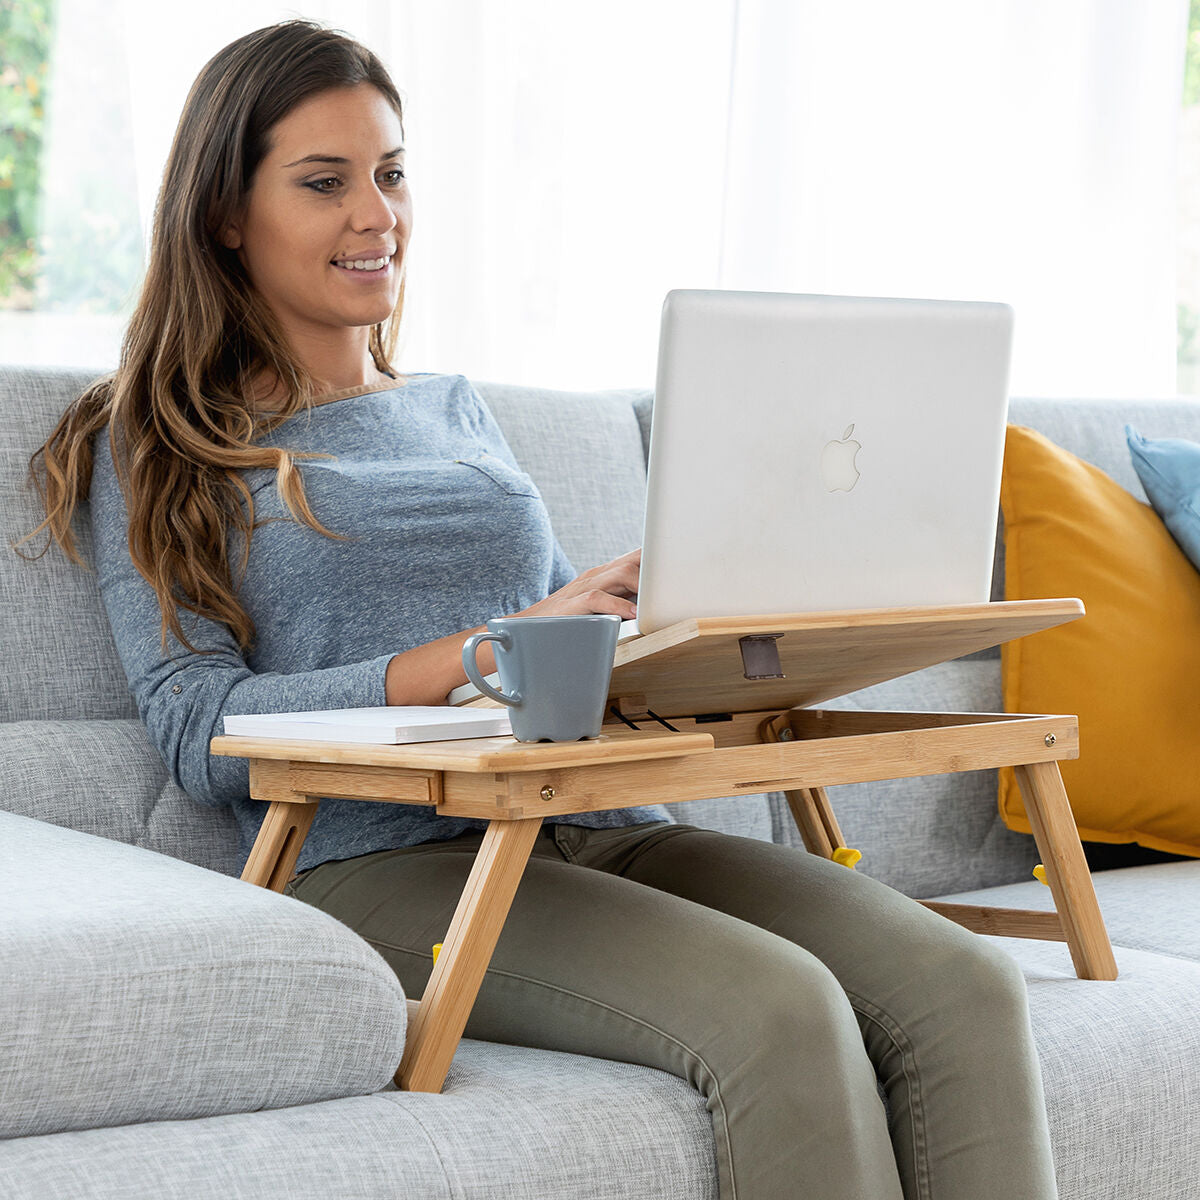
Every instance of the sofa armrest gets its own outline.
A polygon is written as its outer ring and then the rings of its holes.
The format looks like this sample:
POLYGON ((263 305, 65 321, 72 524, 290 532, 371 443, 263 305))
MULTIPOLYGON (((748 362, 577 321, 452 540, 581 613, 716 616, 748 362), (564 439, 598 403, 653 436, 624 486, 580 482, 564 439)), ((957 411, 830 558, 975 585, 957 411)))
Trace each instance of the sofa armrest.
POLYGON ((162 855, 0 811, 0 1139, 155 1120, 174 1120, 281 1107, 369 1093, 386 1085, 401 1058, 406 1024, 406 1001, 395 975, 379 955, 343 924, 303 903, 162 855))

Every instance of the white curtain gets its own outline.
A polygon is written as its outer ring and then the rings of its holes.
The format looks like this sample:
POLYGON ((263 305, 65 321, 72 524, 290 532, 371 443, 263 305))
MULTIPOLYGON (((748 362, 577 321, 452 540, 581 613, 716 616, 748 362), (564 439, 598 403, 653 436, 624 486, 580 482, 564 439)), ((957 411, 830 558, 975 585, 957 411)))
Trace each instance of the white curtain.
MULTIPOLYGON (((381 53, 409 100, 406 120, 415 215, 402 365, 409 370, 459 371, 478 378, 570 387, 649 385, 653 380, 659 305, 670 287, 705 287, 1007 300, 1018 312, 1012 390, 1024 394, 1171 394, 1175 385, 1175 151, 1187 13, 1186 0, 800 0, 611 0, 605 6, 535 0, 318 0, 302 13, 348 30, 381 53)), ((184 9, 145 0, 120 0, 120 42, 89 82, 125 98, 130 192, 147 220, 175 121, 192 77, 214 50, 245 31, 299 13, 257 0, 214 0, 184 9)), ((97 105, 69 92, 67 78, 52 95, 51 134, 72 160, 49 174, 58 188, 85 171, 128 170, 112 156, 85 159, 112 131, 91 128, 97 105)), ((87 22, 71 19, 95 0, 59 0, 59 62, 87 22)), ((14 358, 0 322, 0 355, 14 358)))
POLYGON ((1175 388, 1175 159, 1187 19, 1186 0, 925 0, 904 4, 873 0, 829 5, 818 0, 740 0, 721 281, 722 287, 1005 300, 1017 310, 1012 385, 1015 394, 1097 395, 1172 394, 1175 388))

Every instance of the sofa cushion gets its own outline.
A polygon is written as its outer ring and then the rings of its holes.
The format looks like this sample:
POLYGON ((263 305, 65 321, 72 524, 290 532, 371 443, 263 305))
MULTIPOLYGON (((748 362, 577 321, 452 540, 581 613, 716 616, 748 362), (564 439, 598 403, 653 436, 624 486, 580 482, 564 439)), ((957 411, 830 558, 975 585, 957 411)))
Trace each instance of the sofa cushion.
POLYGON ((402 1054, 406 1017, 403 991, 383 959, 338 921, 302 903, 161 855, 0 811, 0 1139, 153 1120, 174 1120, 301 1104, 376 1091, 388 1082, 402 1054))
POLYGON ((126 1200, 149 1197, 225 1200, 238 1197, 295 1196, 371 1200, 400 1196, 430 1200, 671 1200, 715 1200, 717 1188, 711 1122, 703 1097, 677 1077, 643 1067, 553 1052, 463 1040, 441 1095, 391 1091, 276 1111, 68 1133, 43 1138, 0 1141, 0 1188, 6 1200, 126 1200))
POLYGON ((172 781, 157 749, 151 745, 144 725, 137 719, 18 721, 0 724, 0 809, 165 853, 225 874, 239 874, 245 857, 240 853, 237 826, 230 808, 202 805, 190 798, 172 781))
MULTIPOLYGON (((1066 452, 1032 430, 1009 427, 1002 489, 1007 559, 1006 594, 1009 599, 1078 595, 1088 611, 1084 618, 1003 647, 1004 703, 1009 712, 1076 713, 1080 719, 1080 758, 1062 763, 1063 776, 1082 838, 1106 842, 1135 842, 1162 851, 1200 855, 1200 742, 1196 738, 1196 681, 1200 676, 1200 577, 1155 514, 1100 470, 1066 452)), ((1028 832, 1029 824, 1012 771, 1001 774, 1000 810, 1010 828, 1028 832)))
MULTIPOLYGON (((1200 1172, 1200 962, 1200 862, 1187 861, 1096 872, 1092 877, 1120 972, 1114 982, 1077 979, 1066 943, 1008 938, 988 938, 1018 961, 1025 973, 1048 1106, 1060 1200, 1122 1200, 1126 1197, 1191 1197, 1200 1172)), ((938 896, 946 902, 1049 911, 1055 906, 1048 886, 1031 882, 938 896)))
POLYGON ((1076 979, 1065 944, 990 938, 1017 959, 1026 975, 1033 1029, 1041 1065, 1060 1200, 1124 1200, 1131 1197, 1184 1199, 1195 1195, 1200 1172, 1200 977, 1199 964, 1121 947, 1115 949, 1119 978, 1112 982, 1076 979))

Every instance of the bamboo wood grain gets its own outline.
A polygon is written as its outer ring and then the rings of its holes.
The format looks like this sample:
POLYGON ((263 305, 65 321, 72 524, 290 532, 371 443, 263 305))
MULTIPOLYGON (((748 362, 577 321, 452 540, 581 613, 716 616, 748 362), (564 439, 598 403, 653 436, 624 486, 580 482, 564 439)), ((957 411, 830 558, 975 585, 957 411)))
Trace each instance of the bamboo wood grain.
POLYGON ((241 876, 242 880, 281 893, 293 873, 302 846, 317 810, 317 804, 308 802, 294 803, 278 801, 271 803, 241 876))
POLYGON ((641 731, 614 725, 605 727, 597 739, 564 743, 520 743, 510 736, 389 745, 354 743, 323 743, 223 735, 212 740, 210 747, 212 754, 255 759, 438 771, 459 771, 489 774, 499 771, 539 770, 549 766, 596 762, 628 762, 690 754, 713 748, 713 738, 699 731, 688 734, 673 733, 657 725, 641 731))
POLYGON ((1050 912, 927 901, 920 901, 923 906, 951 920, 975 933, 1042 940, 1066 941, 1067 937, 1060 915, 1056 912, 1050 912))
POLYGON ((715 711, 777 710, 811 705, 951 659, 1077 619, 1085 611, 1077 598, 842 612, 693 619, 621 644, 617 647, 610 696, 644 696, 648 708, 666 718, 715 711), (752 633, 780 634, 778 646, 784 679, 752 680, 744 679, 739 638, 752 633))
POLYGON ((436 806, 442 795, 442 774, 433 770, 361 767, 346 765, 298 763, 287 760, 251 760, 250 796, 259 800, 318 803, 321 798, 341 798, 436 806))
POLYGON ((310 797, 298 792, 293 788, 290 776, 291 763, 285 761, 265 760, 252 758, 249 763, 249 782, 250 796, 255 799, 271 802, 278 801, 290 803, 319 803, 320 796, 310 797))
POLYGON ((790 811, 806 849, 810 853, 832 860, 834 851, 843 844, 839 834, 833 834, 824 818, 826 814, 817 798, 817 793, 824 794, 820 789, 793 789, 783 792, 790 811))
POLYGON ((664 761, 648 760, 632 763, 597 763, 539 771, 513 772, 486 779, 463 772, 447 773, 441 810, 448 815, 489 819, 560 815, 645 804, 648 794, 661 803, 780 790, 807 789, 874 780, 949 773, 1075 756, 1079 729, 1072 716, 1041 716, 955 726, 782 743, 727 746, 664 761))
POLYGON ((403 1058, 396 1075, 397 1086, 408 1091, 440 1092, 541 824, 540 818, 521 821, 494 822, 489 825, 417 1013, 408 1033, 403 1058))
MULTIPOLYGON (((820 787, 785 790, 784 796, 807 851, 832 860, 837 849, 844 845, 843 837, 824 789, 820 787)), ((772 743, 795 740, 795 735, 791 712, 787 712, 763 721, 758 728, 759 740, 772 743)))
POLYGON ((903 712, 875 710, 809 709, 791 709, 786 715, 787 722, 797 739, 807 740, 885 732, 895 732, 963 725, 989 725, 1029 719, 1037 714, 929 712, 903 712))
POLYGON ((1117 978, 1117 966, 1057 763, 1039 762, 1015 766, 1015 771, 1035 838, 1078 976, 1085 979, 1112 980, 1117 978))

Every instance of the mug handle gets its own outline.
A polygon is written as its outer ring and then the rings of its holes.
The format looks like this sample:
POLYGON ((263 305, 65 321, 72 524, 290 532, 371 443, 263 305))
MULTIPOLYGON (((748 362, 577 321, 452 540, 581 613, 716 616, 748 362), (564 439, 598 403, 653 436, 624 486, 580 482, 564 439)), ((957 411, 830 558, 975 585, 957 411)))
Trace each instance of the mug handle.
POLYGON ((507 633, 484 632, 472 635, 465 642, 462 649, 462 663, 469 680, 485 695, 507 706, 514 707, 520 704, 519 692, 507 695, 496 690, 488 683, 479 671, 476 658, 478 644, 489 641, 497 642, 506 650, 511 649, 511 636, 507 633))

